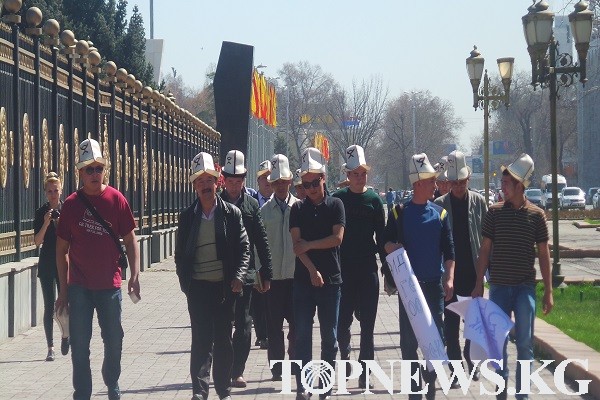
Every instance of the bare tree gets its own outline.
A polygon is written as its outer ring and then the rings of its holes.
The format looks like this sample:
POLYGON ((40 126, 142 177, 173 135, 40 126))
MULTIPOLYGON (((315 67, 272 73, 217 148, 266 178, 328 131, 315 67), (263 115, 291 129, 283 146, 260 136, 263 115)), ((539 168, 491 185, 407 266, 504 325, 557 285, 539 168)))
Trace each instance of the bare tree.
POLYGON ((408 160, 415 151, 419 153, 425 152, 433 163, 445 153, 447 144, 455 143, 457 139, 457 132, 463 125, 463 121, 454 115, 454 110, 450 102, 434 96, 428 91, 421 91, 410 93, 406 93, 390 102, 385 113, 383 128, 384 132, 382 148, 387 150, 382 152, 377 159, 383 158, 389 149, 393 149, 392 165, 382 165, 382 173, 387 174, 389 181, 398 181, 401 187, 408 187, 408 160), (416 145, 413 139, 416 138, 416 145))
POLYGON ((367 82, 363 81, 360 85, 353 82, 351 93, 336 86, 333 91, 331 101, 325 105, 328 118, 323 119, 323 125, 332 146, 346 161, 345 150, 351 145, 360 145, 367 150, 376 133, 382 127, 388 90, 383 88, 382 79, 373 77, 367 82))
MULTIPOLYGON (((514 143, 514 153, 498 160, 495 164, 510 162, 517 155, 522 152, 530 154, 536 163, 535 174, 538 177, 550 171, 550 137, 549 94, 547 89, 541 88, 533 89, 529 82, 530 78, 526 73, 518 72, 512 82, 510 96, 510 108, 499 107, 494 113, 490 131, 490 139, 495 140, 507 140, 514 143)), ((559 94, 557 107, 558 170, 562 174, 563 158, 576 155, 577 137, 577 129, 576 114, 577 102, 574 87, 559 87, 559 94)))
POLYGON ((335 83, 331 75, 326 73, 317 65, 312 65, 305 61, 297 63, 285 63, 278 73, 284 88, 284 95, 280 96, 279 105, 284 105, 286 112, 287 135, 293 140, 291 147, 293 152, 290 156, 290 161, 297 163, 302 150, 307 147, 314 133, 322 127, 325 107, 331 96, 335 83))

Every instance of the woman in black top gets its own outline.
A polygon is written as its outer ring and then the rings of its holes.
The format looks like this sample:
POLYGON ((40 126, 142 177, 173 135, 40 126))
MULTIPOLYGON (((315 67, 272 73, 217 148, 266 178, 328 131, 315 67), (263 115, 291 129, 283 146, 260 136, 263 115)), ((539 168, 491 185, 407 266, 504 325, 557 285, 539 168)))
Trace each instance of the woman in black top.
MULTIPOLYGON (((53 343, 53 316, 56 293, 59 284, 58 279, 56 261, 56 226, 60 214, 60 210, 62 203, 60 199, 62 192, 62 184, 57 174, 53 172, 49 172, 44 181, 44 191, 48 201, 35 211, 34 230, 34 241, 37 246, 42 246, 40 253, 38 265, 38 277, 40 280, 44 302, 44 315, 43 320, 48 349, 46 361, 53 361, 55 357, 53 343)), ((69 348, 69 342, 68 338, 63 338, 61 344, 61 351, 63 355, 67 355, 69 348)))

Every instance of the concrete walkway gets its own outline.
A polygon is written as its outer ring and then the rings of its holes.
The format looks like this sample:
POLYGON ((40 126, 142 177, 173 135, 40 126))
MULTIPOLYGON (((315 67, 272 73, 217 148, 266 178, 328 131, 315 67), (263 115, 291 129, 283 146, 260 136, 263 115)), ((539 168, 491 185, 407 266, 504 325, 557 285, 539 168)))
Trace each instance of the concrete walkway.
MULTIPOLYGON (((185 298, 179 289, 172 258, 153 266, 141 275, 142 301, 134 305, 125 295, 123 303, 123 321, 125 337, 120 384, 124 399, 188 399, 192 396, 189 369, 190 330, 185 298)), ((46 349, 43 328, 39 326, 0 345, 0 399, 69 399, 72 392, 71 379, 72 373, 70 357, 61 356, 58 349, 56 362, 45 362, 46 349)), ((400 360, 398 314, 398 298, 381 293, 375 331, 376 360, 389 375, 387 360, 400 360)), ((250 384, 244 389, 233 389, 233 398, 256 399, 294 399, 293 395, 281 395, 281 382, 272 382, 267 363, 266 351, 253 346, 244 376, 250 384)), ((563 334, 555 332, 536 321, 537 336, 547 339, 551 346, 565 345, 567 358, 588 358, 590 368, 600 366, 600 358, 597 352, 589 350, 580 354, 576 342, 571 344, 563 334)), ((91 351, 92 367, 94 383, 93 399, 106 398, 106 388, 102 382, 100 370, 103 348, 99 330, 95 322, 91 351)), ((351 380, 347 384, 352 395, 334 395, 334 399, 355 398, 386 399, 407 397, 398 394, 400 387, 399 378, 396 374, 394 397, 386 392, 383 385, 376 380, 373 394, 365 395, 357 386, 357 379, 351 380)), ((552 395, 531 395, 535 399, 570 399, 577 398, 592 399, 592 396, 568 396, 557 391, 551 371, 543 370, 540 375, 544 381, 556 394, 552 395)), ((472 384, 466 395, 459 389, 451 390, 446 397, 437 383, 437 398, 471 399, 495 397, 479 395, 479 384, 472 384)), ((313 356, 319 357, 319 333, 315 325, 313 349, 313 356)), ((355 322, 352 339, 354 348, 358 346, 357 324, 355 322)), ((510 365, 514 366, 515 352, 514 344, 510 344, 510 365)), ((514 372, 508 385, 515 387, 514 372)), ((357 359, 359 353, 354 349, 351 358, 357 359)), ((487 390, 493 390, 492 384, 486 381, 487 390)), ((211 399, 217 398, 211 386, 211 399)), ((577 386, 571 386, 569 390, 577 390, 577 386)), ((58 331, 54 335, 58 342, 58 331)))

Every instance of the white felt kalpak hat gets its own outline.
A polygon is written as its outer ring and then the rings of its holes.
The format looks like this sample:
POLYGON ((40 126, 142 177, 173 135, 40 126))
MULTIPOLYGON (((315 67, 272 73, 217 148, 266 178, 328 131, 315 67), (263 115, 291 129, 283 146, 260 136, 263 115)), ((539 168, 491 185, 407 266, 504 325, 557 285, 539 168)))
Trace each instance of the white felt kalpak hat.
POLYGON ((534 163, 531 157, 527 153, 522 153, 517 160, 507 166, 501 166, 502 173, 505 170, 507 170, 513 178, 522 183, 527 188, 530 184, 529 180, 534 170, 534 163))
POLYGON ((247 170, 245 167, 245 156, 241 151, 237 150, 230 150, 227 154, 225 160, 225 164, 222 169, 222 172, 225 177, 246 177, 247 170))
POLYGON ((259 165, 259 167, 257 173, 257 178, 265 174, 270 174, 272 168, 270 160, 263 160, 259 165))
POLYGON ((425 153, 420 153, 412 156, 409 167, 409 178, 411 185, 418 181, 427 179, 438 176, 440 172, 436 172, 432 165, 431 165, 427 156, 425 153))
POLYGON ((312 147, 307 147, 303 152, 301 158, 301 177, 307 173, 314 173, 323 174, 326 172, 326 168, 325 161, 321 152, 317 149, 312 147))
POLYGON ((192 161, 192 165, 191 169, 192 173, 189 178, 190 182, 192 183, 201 175, 205 173, 209 174, 217 178, 221 175, 215 168, 214 163, 212 156, 209 153, 201 152, 194 157, 192 161))
POLYGON ((346 150, 346 159, 347 161, 345 165, 345 169, 347 172, 355 170, 359 167, 364 167, 367 171, 371 169, 366 163, 365 157, 364 150, 361 146, 357 145, 351 145, 346 150))
POLYGON ((448 162, 447 175, 449 180, 454 181, 462 180, 466 179, 470 176, 471 172, 469 168, 466 163, 465 156, 463 152, 456 150, 449 154, 448 158, 448 162))
POLYGON ((269 182, 273 182, 279 180, 293 180, 293 175, 290 170, 289 165, 289 161, 287 157, 282 154, 275 154, 271 160, 271 172, 268 178, 267 178, 269 182))
POLYGON ((78 148, 79 162, 75 166, 78 171, 82 168, 95 162, 97 162, 103 165, 106 165, 106 159, 102 157, 102 152, 99 144, 96 140, 89 138, 80 143, 78 148))
POLYGON ((442 157, 441 157, 440 161, 434 165, 434 170, 439 173, 438 174, 437 179, 439 181, 448 181, 448 174, 447 170, 448 164, 448 156, 444 156, 442 157))
POLYGON ((294 186, 297 186, 302 184, 301 174, 301 170, 299 169, 297 169, 294 174, 293 183, 294 186))
POLYGON ((347 171, 348 172, 346 168, 347 164, 345 163, 341 165, 340 176, 338 184, 339 187, 344 187, 349 185, 349 180, 347 175, 347 171))

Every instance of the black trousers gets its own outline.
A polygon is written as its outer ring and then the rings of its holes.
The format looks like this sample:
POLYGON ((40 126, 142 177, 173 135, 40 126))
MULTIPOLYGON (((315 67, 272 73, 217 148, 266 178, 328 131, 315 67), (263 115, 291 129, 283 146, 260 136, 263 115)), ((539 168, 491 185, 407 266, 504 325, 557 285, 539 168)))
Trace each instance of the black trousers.
MULTIPOLYGON (((351 339, 351 333, 350 329, 353 321, 353 315, 355 311, 360 311, 360 348, 358 361, 374 360, 374 329, 378 307, 379 293, 379 280, 376 261, 368 261, 359 266, 355 265, 342 264, 342 270, 347 266, 349 270, 343 276, 338 324, 338 340, 341 357, 345 358, 349 356, 351 349, 350 343, 351 339)), ((363 372, 366 370, 363 364, 363 372)))
POLYGON ((39 278, 43 297, 44 305, 43 322, 46 339, 48 347, 53 347, 54 343, 53 338, 53 322, 54 305, 56 297, 56 293, 59 288, 59 283, 57 277, 52 277, 40 276, 39 278))
MULTIPOLYGON (((285 344, 283 326, 284 319, 288 321, 288 356, 290 360, 295 359, 295 324, 293 310, 293 279, 287 279, 283 280, 275 280, 271 281, 271 288, 266 294, 268 315, 267 322, 269 342, 268 351, 268 360, 283 360, 285 357, 285 344)), ((282 372, 282 367, 279 362, 271 370, 273 376, 281 376, 282 372)))
POLYGON ((199 394, 204 398, 208 397, 211 366, 214 355, 213 375, 214 387, 219 397, 224 397, 230 395, 231 385, 231 373, 233 354, 231 334, 232 326, 234 300, 233 296, 224 297, 224 289, 223 282, 213 282, 192 280, 187 297, 191 324, 192 336, 190 363, 190 371, 193 393, 199 394))
POLYGON ((268 312, 267 309, 267 295, 260 292, 254 288, 253 289, 251 304, 251 313, 253 321, 254 328, 257 340, 264 340, 268 338, 267 317, 268 312))
MULTIPOLYGON (((447 349, 447 353, 449 360, 462 360, 460 341, 460 329, 461 317, 455 313, 445 308, 444 309, 444 334, 446 341, 447 349)), ((470 356, 470 340, 466 338, 463 354, 468 365, 469 371, 473 369, 473 363, 470 356)), ((445 301, 444 305, 446 306, 457 301, 458 301, 456 292, 450 301, 445 301)), ((467 296, 467 294, 459 293, 462 296, 467 296)), ((453 370, 452 365, 449 365, 451 370, 453 370)), ((470 291, 468 295, 470 296, 470 291)))
POLYGON ((251 346, 251 340, 252 320, 250 314, 250 304, 252 299, 253 285, 244 285, 242 295, 236 298, 235 302, 234 321, 235 330, 233 336, 233 364, 230 378, 234 379, 243 375, 251 346))

